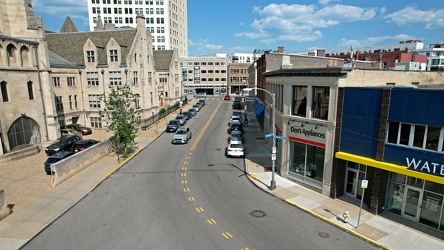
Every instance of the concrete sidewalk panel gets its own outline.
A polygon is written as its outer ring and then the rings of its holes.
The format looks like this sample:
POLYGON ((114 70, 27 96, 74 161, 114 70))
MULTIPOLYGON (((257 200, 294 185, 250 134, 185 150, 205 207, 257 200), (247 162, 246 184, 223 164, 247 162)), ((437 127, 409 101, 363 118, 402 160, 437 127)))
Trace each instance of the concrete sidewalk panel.
POLYGON ((321 204, 305 197, 301 195, 290 199, 289 200, 307 209, 312 210, 316 208, 321 206, 321 204))

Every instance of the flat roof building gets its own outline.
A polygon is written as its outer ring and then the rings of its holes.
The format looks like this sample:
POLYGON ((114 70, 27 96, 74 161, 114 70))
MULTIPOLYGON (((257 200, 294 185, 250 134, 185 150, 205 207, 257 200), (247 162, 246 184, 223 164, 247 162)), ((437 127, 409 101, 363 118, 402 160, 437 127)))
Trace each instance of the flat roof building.
POLYGON ((100 28, 98 23, 102 22, 105 30, 107 26, 114 26, 118 28, 136 27, 136 16, 140 14, 145 16, 147 30, 151 32, 153 50, 172 50, 177 49, 180 57, 188 56, 188 39, 187 16, 187 0, 154 0, 102 0, 92 0, 88 2, 88 13, 90 30, 93 31, 100 28))

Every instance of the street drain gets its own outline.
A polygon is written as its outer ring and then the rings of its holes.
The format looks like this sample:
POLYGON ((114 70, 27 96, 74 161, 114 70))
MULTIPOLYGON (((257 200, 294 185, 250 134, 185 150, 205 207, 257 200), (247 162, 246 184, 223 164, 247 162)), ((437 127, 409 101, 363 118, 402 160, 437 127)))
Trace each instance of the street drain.
POLYGON ((250 212, 250 215, 257 218, 261 218, 266 216, 266 213, 264 211, 258 210, 254 210, 250 212))
POLYGON ((328 233, 324 232, 319 232, 318 235, 322 238, 329 238, 330 236, 328 233))

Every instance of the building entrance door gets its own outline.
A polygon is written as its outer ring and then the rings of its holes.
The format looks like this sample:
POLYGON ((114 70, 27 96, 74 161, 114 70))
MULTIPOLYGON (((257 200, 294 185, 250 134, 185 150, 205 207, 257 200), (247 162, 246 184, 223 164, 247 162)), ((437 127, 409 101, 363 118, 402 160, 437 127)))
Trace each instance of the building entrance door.
POLYGON ((365 179, 365 172, 359 170, 354 168, 347 168, 346 177, 345 189, 345 193, 346 195, 357 199, 361 199, 363 189, 360 187, 361 181, 365 179))
POLYGON ((422 189, 410 186, 406 186, 405 192, 404 195, 405 198, 403 202, 402 216, 407 218, 418 222, 422 203, 423 190, 422 189))

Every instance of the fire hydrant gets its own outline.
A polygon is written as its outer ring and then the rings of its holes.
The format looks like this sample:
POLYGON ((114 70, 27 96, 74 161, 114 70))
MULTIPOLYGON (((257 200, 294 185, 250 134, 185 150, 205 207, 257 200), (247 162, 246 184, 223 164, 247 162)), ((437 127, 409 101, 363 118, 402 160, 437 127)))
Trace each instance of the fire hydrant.
POLYGON ((348 221, 349 213, 347 209, 343 214, 343 221, 344 223, 348 223, 348 221))

